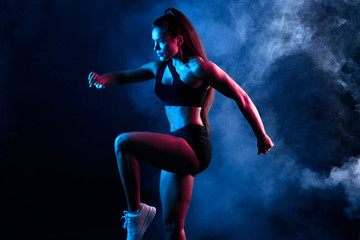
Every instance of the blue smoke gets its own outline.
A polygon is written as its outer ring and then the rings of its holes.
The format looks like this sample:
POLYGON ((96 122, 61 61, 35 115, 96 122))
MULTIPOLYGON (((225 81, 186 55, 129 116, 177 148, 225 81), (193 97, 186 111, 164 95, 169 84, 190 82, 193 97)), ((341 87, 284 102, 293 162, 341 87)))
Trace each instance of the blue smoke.
MULTIPOLYGON (((359 218, 359 160, 357 156, 360 143, 357 137, 359 133, 359 73, 358 50, 360 46, 359 35, 353 36, 359 31, 357 15, 359 8, 358 2, 292 1, 279 0, 270 2, 256 1, 232 1, 225 4, 221 1, 212 1, 212 4, 180 1, 173 4, 190 18, 202 38, 208 57, 232 76, 250 95, 259 109, 269 135, 273 138, 276 147, 266 156, 256 157, 256 141, 248 125, 233 102, 217 93, 210 117, 214 130, 213 136, 214 154, 212 163, 208 170, 197 177, 192 203, 187 219, 187 228, 192 239, 209 239, 209 235, 216 238, 241 239, 299 239, 324 237, 328 239, 341 239, 345 228, 343 214, 349 219, 359 218), (332 215, 327 213, 327 207, 313 207, 325 203, 338 210, 332 215), (328 228, 334 224, 339 224, 337 229, 328 228), (196 228, 200 222, 206 226, 196 228), (208 221, 213 221, 220 225, 213 225, 208 221)), ((137 101, 138 97, 150 98, 149 85, 143 91, 136 87, 129 87, 130 97, 136 110, 154 113, 152 100, 147 104, 137 101)), ((122 23, 129 19, 141 19, 149 23, 147 16, 156 17, 166 7, 157 5, 149 9, 147 14, 130 12, 122 18, 122 23)), ((128 63, 140 65, 138 54, 131 54, 135 50, 129 49, 122 55, 131 56, 128 63)), ((133 34, 133 26, 127 27, 124 23, 121 27, 126 33, 133 34)), ((140 52, 145 53, 145 58, 150 58, 144 44, 140 44, 140 52)), ((109 51, 114 47, 109 44, 109 51)))
MULTIPOLYGON (((353 239, 358 235, 360 191, 360 140, 359 108, 360 98, 360 33, 359 24, 360 0, 337 1, 303 0, 250 1, 246 0, 198 2, 186 1, 172 1, 171 5, 184 12, 193 23, 203 41, 208 58, 222 68, 244 88, 258 108, 268 133, 274 141, 276 147, 267 155, 257 156, 256 139, 234 102, 217 93, 209 118, 213 127, 213 159, 208 169, 196 177, 192 202, 187 216, 186 227, 188 239, 353 239)), ((55 213, 63 219, 69 214, 91 224, 77 215, 82 206, 84 212, 110 211, 87 217, 108 228, 116 229, 114 235, 118 235, 119 224, 117 217, 126 204, 121 189, 111 143, 119 132, 138 130, 168 132, 168 124, 159 101, 154 95, 152 81, 101 91, 86 88, 86 76, 91 71, 103 73, 138 67, 145 63, 156 59, 151 38, 151 24, 169 5, 168 1, 127 3, 120 1, 38 1, 14 1, 4 4, 7 13, 2 16, 0 65, 2 70, 0 96, 2 150, 6 153, 1 165, 0 188, 9 195, 2 203, 14 207, 5 211, 1 224, 15 212, 22 218, 32 219, 31 214, 43 219, 52 219, 47 209, 55 203, 61 208, 55 213)), ((143 201, 156 205, 159 213, 145 237, 160 239, 164 237, 158 193, 158 171, 145 163, 142 168, 142 181, 143 201)))

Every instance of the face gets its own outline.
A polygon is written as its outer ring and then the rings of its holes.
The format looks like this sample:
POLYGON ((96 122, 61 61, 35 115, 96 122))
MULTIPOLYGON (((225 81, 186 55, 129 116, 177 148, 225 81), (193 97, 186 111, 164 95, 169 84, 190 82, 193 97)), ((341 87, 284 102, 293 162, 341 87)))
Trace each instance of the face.
POLYGON ((152 31, 152 38, 154 41, 154 49, 162 62, 169 59, 175 56, 179 51, 181 44, 180 36, 176 37, 171 36, 171 34, 165 34, 164 30, 160 29, 162 28, 155 27, 152 31))

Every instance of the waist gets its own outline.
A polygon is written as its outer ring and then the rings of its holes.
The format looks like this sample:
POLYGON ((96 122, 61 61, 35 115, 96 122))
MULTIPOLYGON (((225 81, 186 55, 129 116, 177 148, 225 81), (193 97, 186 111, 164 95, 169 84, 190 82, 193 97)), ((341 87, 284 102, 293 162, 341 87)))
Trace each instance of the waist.
POLYGON ((165 109, 166 115, 170 125, 170 131, 173 132, 188 125, 200 125, 202 126, 203 124, 200 113, 201 113, 201 108, 199 107, 174 106, 173 106, 165 106, 165 109))

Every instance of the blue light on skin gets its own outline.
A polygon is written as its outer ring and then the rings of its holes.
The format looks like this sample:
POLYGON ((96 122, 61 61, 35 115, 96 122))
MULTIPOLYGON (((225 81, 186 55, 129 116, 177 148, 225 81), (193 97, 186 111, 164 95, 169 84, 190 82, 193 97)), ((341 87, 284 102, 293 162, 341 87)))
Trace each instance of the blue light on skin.
POLYGON ((172 36, 169 34, 165 34, 163 30, 161 28, 155 27, 152 31, 152 38, 154 41, 154 49, 156 52, 161 61, 165 61, 169 59, 175 55, 179 52, 179 47, 178 43, 177 38, 172 36))

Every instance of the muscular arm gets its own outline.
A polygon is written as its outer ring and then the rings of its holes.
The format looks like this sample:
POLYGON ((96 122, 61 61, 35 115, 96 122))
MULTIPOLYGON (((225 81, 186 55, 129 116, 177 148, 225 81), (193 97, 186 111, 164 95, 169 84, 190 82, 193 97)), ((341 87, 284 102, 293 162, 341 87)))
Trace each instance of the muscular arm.
POLYGON ((209 61, 205 61, 201 63, 196 71, 196 74, 203 79, 208 82, 209 85, 213 87, 221 93, 226 96, 234 100, 237 104, 240 110, 252 128, 254 133, 258 140, 259 153, 266 153, 273 145, 270 139, 267 135, 264 128, 262 121, 257 109, 247 94, 231 77, 226 74, 223 70, 213 63, 209 61))
POLYGON ((109 73, 104 75, 100 75, 93 72, 89 74, 89 87, 95 86, 98 88, 111 87, 120 85, 127 84, 135 83, 149 80, 155 78, 156 73, 159 66, 160 62, 151 62, 144 65, 139 68, 120 72, 109 73))

